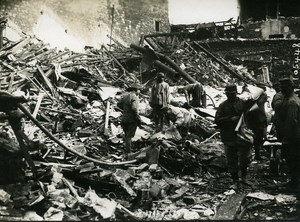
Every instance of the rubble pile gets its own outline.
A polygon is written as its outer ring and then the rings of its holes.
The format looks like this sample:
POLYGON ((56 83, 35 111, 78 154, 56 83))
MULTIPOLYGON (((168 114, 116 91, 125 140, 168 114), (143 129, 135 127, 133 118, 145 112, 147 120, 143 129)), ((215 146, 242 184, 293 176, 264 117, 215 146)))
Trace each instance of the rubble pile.
MULTIPOLYGON (((253 77, 254 73, 250 73, 246 67, 242 65, 235 65, 221 57, 212 53, 204 47, 206 41, 190 41, 179 37, 181 36, 174 36, 172 41, 163 34, 155 34, 153 35, 149 35, 145 40, 145 44, 149 44, 158 53, 162 53, 167 56, 178 64, 178 66, 194 79, 206 85, 209 85, 213 87, 224 87, 229 82, 235 83, 241 80, 250 83, 257 83, 257 80, 253 77), (177 43, 176 48, 173 42, 177 43)), ((176 83, 181 84, 185 82, 180 81, 176 83)))
MULTIPOLYGON (((199 50, 201 46, 196 42, 189 43, 184 41, 184 47, 183 47, 172 54, 171 57, 178 64, 180 64, 180 67, 188 73, 195 79, 200 82, 204 83, 205 85, 209 85, 213 87, 224 87, 229 82, 233 82, 231 83, 237 82, 237 78, 229 72, 218 62, 208 55, 205 51, 199 50)), ((236 75, 240 75, 249 81, 255 81, 254 77, 244 69, 240 67, 235 66, 223 60, 222 62, 226 62, 227 67, 229 67, 237 73, 236 75)))
MULTIPOLYGON (((238 211, 246 199, 256 197, 237 194, 229 189, 230 179, 227 174, 223 144, 219 141, 219 134, 213 123, 214 109, 194 108, 196 119, 184 144, 179 143, 178 133, 171 130, 155 133, 150 117, 150 109, 147 89, 142 91, 140 107, 142 123, 133 139, 134 152, 129 155, 129 160, 125 160, 125 148, 123 142, 123 132, 120 125, 121 112, 116 107, 116 103, 124 88, 138 79, 134 65, 140 62, 141 55, 115 42, 114 51, 104 47, 97 49, 87 47, 85 53, 76 53, 69 50, 59 51, 32 37, 27 36, 18 42, 6 41, 0 52, 1 90, 27 97, 29 101, 23 105, 40 124, 34 123, 25 117, 23 121, 23 129, 28 138, 29 153, 37 170, 36 176, 29 167, 15 177, 18 182, 5 181, 0 187, 0 218, 8 220, 113 220, 133 219, 142 220, 217 219, 224 218, 222 205, 227 201, 235 206, 236 212, 231 211, 230 216, 234 217, 239 213, 239 219, 246 218, 246 210, 256 209, 254 203, 247 201, 248 207, 243 212, 238 211), (40 123, 45 129, 41 131, 40 123)), ((213 82, 212 86, 222 87, 220 77, 224 83, 235 79, 226 75, 221 75, 222 71, 214 62, 205 59, 205 55, 194 52, 195 56, 186 55, 184 48, 180 53, 174 52, 171 57, 180 65, 184 63, 189 71, 203 74, 202 79, 213 82), (215 77, 208 70, 216 73, 215 77), (187 62, 183 58, 191 58, 187 62)), ((5 121, 0 124, 4 134, 0 136, 0 144, 13 144, 4 150, 18 149, 18 145, 8 123, 5 121)), ((297 202, 289 196, 281 198, 279 203, 274 194, 271 204, 296 204, 297 202)), ((209 95, 212 99, 211 103, 218 102, 223 99, 222 91, 215 90, 209 95)), ((9 160, 4 160, 7 166, 12 159, 25 163, 18 152, 12 154, 9 160)), ((267 167, 265 162, 259 170, 264 173, 267 167)), ((246 187, 247 193, 251 193, 252 188, 246 187)), ((173 97, 181 98, 175 91, 173 97)), ((2 167, 1 174, 8 168, 2 167)), ((205 89, 211 89, 206 84, 205 89)))
MULTIPOLYGON (((134 216, 126 207, 134 208, 142 205, 138 202, 143 198, 151 204, 148 209, 152 207, 152 197, 149 192, 152 185, 159 181, 163 188, 157 187, 156 198, 160 199, 160 190, 166 189, 165 195, 176 195, 175 189, 170 189, 170 185, 177 182, 169 177, 170 184, 162 181, 166 179, 163 173, 168 172, 170 177, 187 171, 185 162, 189 159, 195 159, 187 169, 191 170, 189 174, 201 173, 201 160, 195 156, 202 150, 178 150, 177 155, 173 157, 174 163, 170 163, 172 154, 177 145, 176 140, 160 140, 158 134, 151 139, 151 135, 155 135, 149 117, 149 105, 147 101, 147 95, 142 95, 141 113, 144 127, 138 130, 135 141, 137 152, 133 154, 132 161, 122 162, 124 155, 122 139, 123 135, 120 126, 120 118, 121 112, 115 109, 115 104, 122 88, 137 80, 135 76, 128 72, 117 58, 121 55, 122 46, 113 52, 104 47, 100 49, 87 48, 85 53, 76 53, 69 50, 59 51, 51 48, 33 37, 25 36, 20 42, 7 41, 1 51, 1 90, 18 95, 23 95, 28 98, 28 102, 24 105, 41 124, 66 146, 73 151, 82 155, 91 157, 105 163, 100 165, 77 156, 65 149, 43 133, 38 127, 29 121, 23 121, 24 132, 32 142, 29 151, 37 169, 39 182, 31 181, 33 174, 29 168, 25 171, 24 176, 17 176, 16 180, 23 181, 22 185, 18 184, 3 185, 6 206, 1 215, 38 219, 72 219, 76 218, 85 219, 110 218, 117 208, 128 216, 134 216), (113 205, 110 209, 114 212, 109 215, 100 215, 107 209, 101 209, 95 205, 106 205, 104 195, 112 195, 116 198, 126 197, 135 201, 125 202, 126 208, 120 205, 124 200, 115 201, 110 198, 106 200, 113 205), (83 206, 87 206, 94 214, 81 215, 83 206), (182 168, 172 169, 178 162, 182 162, 182 168), (126 170, 110 167, 115 164, 126 168, 126 170), (154 140, 158 142, 159 152, 153 145, 154 140), (98 197, 93 188, 102 194, 102 198, 98 197), (159 157, 162 161, 161 167, 157 165, 159 157), (83 187, 76 186, 71 180, 75 181, 83 187), (141 197, 141 191, 145 194, 149 198, 141 197), (24 217, 23 207, 27 212, 24 217), (37 209, 38 213, 31 213, 37 209), (198 168, 199 172, 192 170, 198 168)), ((8 123, 4 121, 2 125, 8 132, 6 139, 15 140, 8 123)), ((186 191, 178 196, 174 199, 180 199, 186 191)), ((125 58, 128 54, 128 50, 124 49, 125 58)), ((177 184, 177 190, 182 186, 177 184)), ((7 180, 3 183, 11 183, 7 180)), ((8 150, 13 147, 9 145, 8 150)))

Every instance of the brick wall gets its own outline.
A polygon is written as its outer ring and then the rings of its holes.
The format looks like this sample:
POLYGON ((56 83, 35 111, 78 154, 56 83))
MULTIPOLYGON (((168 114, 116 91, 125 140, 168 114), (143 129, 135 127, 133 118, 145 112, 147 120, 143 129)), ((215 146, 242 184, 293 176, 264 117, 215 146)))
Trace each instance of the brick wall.
MULTIPOLYGON (((124 44, 138 43, 141 34, 149 34, 155 32, 155 20, 160 20, 161 32, 169 32, 168 9, 168 0, 79 0, 1 0, 0 5, 1 16, 7 13, 7 17, 19 26, 25 33, 32 33, 33 28, 42 16, 49 16, 71 35, 84 40, 87 45, 97 46, 103 43, 108 43, 110 39, 105 36, 110 33, 112 20, 111 14, 112 12, 112 7, 114 4, 114 20, 112 36, 124 44)), ((55 27, 46 27, 52 29, 55 33, 55 27)))

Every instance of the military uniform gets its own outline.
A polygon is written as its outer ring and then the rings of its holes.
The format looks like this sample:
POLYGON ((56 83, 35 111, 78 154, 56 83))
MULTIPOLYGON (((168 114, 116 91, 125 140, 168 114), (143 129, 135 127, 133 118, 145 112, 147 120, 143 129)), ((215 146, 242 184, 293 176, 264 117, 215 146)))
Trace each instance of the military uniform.
POLYGON ((128 153, 131 152, 132 145, 132 141, 131 140, 134 136, 137 129, 137 127, 140 123, 141 122, 140 117, 138 111, 139 99, 135 92, 131 91, 124 94, 120 100, 117 104, 118 107, 123 110, 122 120, 121 121, 121 125, 123 129, 125 135, 124 138, 125 145, 128 153))
MULTIPOLYGON (((235 184, 238 182, 239 176, 239 170, 241 171, 241 175, 244 180, 247 173, 247 168, 250 162, 252 144, 246 145, 242 145, 238 144, 237 139, 237 133, 235 129, 239 120, 239 118, 245 110, 246 111, 249 107, 249 102, 244 101, 237 97, 232 100, 228 99, 220 104, 217 110, 215 117, 215 122, 220 129, 221 139, 224 144, 225 148, 225 153, 227 161, 228 169, 229 173, 230 173, 235 184)), ((237 94, 236 85, 230 85, 225 88, 225 90, 227 97, 231 94, 237 94)))
POLYGON ((285 150, 286 160, 290 175, 292 185, 295 189, 299 185, 300 171, 300 99, 293 93, 292 95, 284 100, 282 106, 282 111, 280 117, 283 124, 283 137, 282 142, 285 150))

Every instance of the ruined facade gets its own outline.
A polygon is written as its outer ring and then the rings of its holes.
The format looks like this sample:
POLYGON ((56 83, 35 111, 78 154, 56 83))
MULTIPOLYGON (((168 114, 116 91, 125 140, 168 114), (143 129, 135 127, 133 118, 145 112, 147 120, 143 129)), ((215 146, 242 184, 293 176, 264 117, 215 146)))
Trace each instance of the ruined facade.
MULTIPOLYGON (((138 42, 141 35, 156 32, 169 32, 168 9, 168 0, 154 0, 154 1, 140 0, 136 1, 132 0, 71 0, 64 1, 58 0, 1 0, 0 6, 1 16, 6 16, 20 27, 22 31, 29 33, 33 33, 33 31, 41 19, 53 20, 51 24, 55 21, 56 25, 67 33, 79 39, 87 45, 96 47, 104 43, 109 43, 109 39, 106 35, 110 35, 125 45, 138 42)), ((49 29, 53 30, 53 33, 57 32, 58 27, 50 27, 54 25, 50 25, 49 29)))

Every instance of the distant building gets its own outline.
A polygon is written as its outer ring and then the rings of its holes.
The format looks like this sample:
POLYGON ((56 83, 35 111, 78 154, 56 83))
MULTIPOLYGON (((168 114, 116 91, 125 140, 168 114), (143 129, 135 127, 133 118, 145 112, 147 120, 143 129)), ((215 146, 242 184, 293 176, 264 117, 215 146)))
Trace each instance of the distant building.
POLYGON ((247 38, 260 38, 264 39, 279 38, 287 38, 292 39, 300 37, 300 1, 296 0, 250 0, 252 1, 244 0, 239 0, 240 14, 240 26, 238 26, 238 37, 247 38))
POLYGON ((237 27, 237 37, 246 38, 250 39, 253 38, 260 38, 265 39, 280 38, 291 39, 300 38, 300 17, 291 17, 287 18, 279 17, 281 18, 273 19, 269 19, 261 21, 251 22, 244 23, 237 27))

